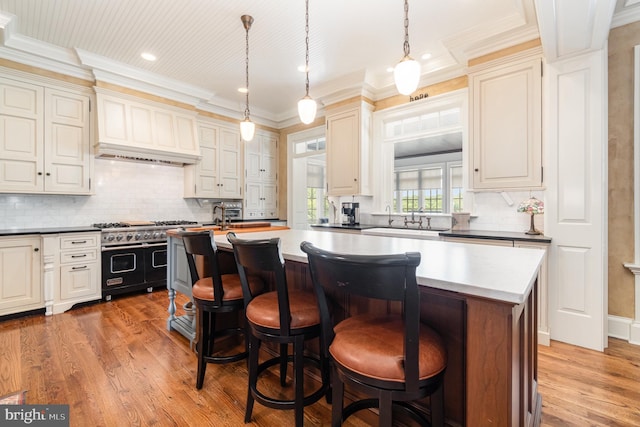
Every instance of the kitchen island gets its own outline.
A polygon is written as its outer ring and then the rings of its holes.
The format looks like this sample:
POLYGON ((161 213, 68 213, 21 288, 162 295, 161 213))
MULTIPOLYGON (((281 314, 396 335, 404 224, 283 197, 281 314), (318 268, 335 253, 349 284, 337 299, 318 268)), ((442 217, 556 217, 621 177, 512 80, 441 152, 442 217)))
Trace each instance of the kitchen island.
MULTIPOLYGON (((539 426, 541 411, 541 398, 537 390, 537 339, 536 310, 537 276, 544 254, 543 250, 524 248, 482 246, 471 244, 295 230, 250 233, 245 237, 254 239, 280 237, 282 252, 287 264, 287 277, 290 285, 311 289, 306 256, 300 249, 300 243, 306 240, 323 249, 337 252, 368 255, 419 251, 423 259, 417 270, 418 282, 421 286, 421 320, 440 333, 446 343, 448 354, 448 365, 445 377, 445 415, 451 425, 539 426)), ((384 311, 394 309, 388 305, 363 305, 362 300, 334 298, 334 313, 338 319, 341 311, 384 311)), ((231 249, 226 236, 215 236, 216 244, 221 248, 231 249)))

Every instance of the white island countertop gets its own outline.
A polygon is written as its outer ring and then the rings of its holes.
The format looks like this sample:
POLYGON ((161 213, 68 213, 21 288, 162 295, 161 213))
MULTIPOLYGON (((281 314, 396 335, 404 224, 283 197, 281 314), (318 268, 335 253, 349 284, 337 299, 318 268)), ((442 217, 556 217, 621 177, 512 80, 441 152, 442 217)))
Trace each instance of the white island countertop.
MULTIPOLYGON (((420 252, 422 258, 417 270, 417 280, 419 284, 439 289, 511 303, 521 304, 525 301, 537 276, 545 251, 540 249, 479 245, 460 243, 352 234, 292 229, 288 230, 245 233, 238 236, 243 239, 259 239, 280 237, 283 257, 287 260, 307 263, 306 255, 300 248, 301 242, 308 241, 322 249, 334 252, 349 254, 374 255, 410 252, 420 252)), ((225 235, 216 235, 215 240, 217 245, 222 248, 232 248, 225 235)))

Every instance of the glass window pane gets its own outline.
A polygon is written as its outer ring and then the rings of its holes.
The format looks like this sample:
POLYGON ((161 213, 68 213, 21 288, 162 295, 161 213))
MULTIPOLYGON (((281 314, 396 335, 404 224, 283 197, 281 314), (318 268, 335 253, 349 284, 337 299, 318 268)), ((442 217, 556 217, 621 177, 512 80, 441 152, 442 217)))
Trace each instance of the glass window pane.
POLYGON ((453 108, 455 109, 444 110, 440 112, 440 125, 444 127, 445 126, 451 126, 456 125, 461 123, 460 108, 453 108))
POLYGON ((307 151, 306 149, 307 143, 305 142, 296 142, 294 146, 294 150, 295 154, 301 154, 306 152, 307 151))
POLYGON ((438 122, 439 122, 438 118, 439 114, 438 112, 433 112, 435 113, 430 113, 422 116, 421 118, 422 126, 422 130, 428 130, 437 128, 439 124, 438 122))
POLYGON ((411 171, 403 171, 398 173, 399 184, 397 188, 401 190, 416 190, 419 188, 419 184, 418 180, 419 176, 419 172, 416 170, 411 171))

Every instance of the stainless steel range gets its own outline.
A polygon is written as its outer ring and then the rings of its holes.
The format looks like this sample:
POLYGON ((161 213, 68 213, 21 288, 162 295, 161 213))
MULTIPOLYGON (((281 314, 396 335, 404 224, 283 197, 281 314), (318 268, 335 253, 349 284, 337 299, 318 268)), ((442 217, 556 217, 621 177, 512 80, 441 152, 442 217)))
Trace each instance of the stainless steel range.
POLYGON ((150 292, 157 287, 166 287, 167 255, 167 240, 166 231, 183 225, 198 226, 199 223, 192 221, 175 220, 173 221, 132 221, 126 222, 93 224, 93 226, 102 230, 101 240, 102 244, 102 297, 107 301, 111 300, 112 295, 126 293, 145 289, 150 292))

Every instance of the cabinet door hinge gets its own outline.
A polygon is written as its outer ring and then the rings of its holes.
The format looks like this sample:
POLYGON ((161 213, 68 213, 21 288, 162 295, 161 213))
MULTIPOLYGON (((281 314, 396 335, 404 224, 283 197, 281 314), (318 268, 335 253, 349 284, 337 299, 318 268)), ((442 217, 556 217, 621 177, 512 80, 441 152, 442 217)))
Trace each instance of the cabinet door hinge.
POLYGON ((541 78, 543 75, 543 63, 541 60, 540 65, 541 65, 540 69, 541 73, 541 78))
POLYGON ((544 183, 544 168, 545 167, 541 166, 541 183, 544 183))

